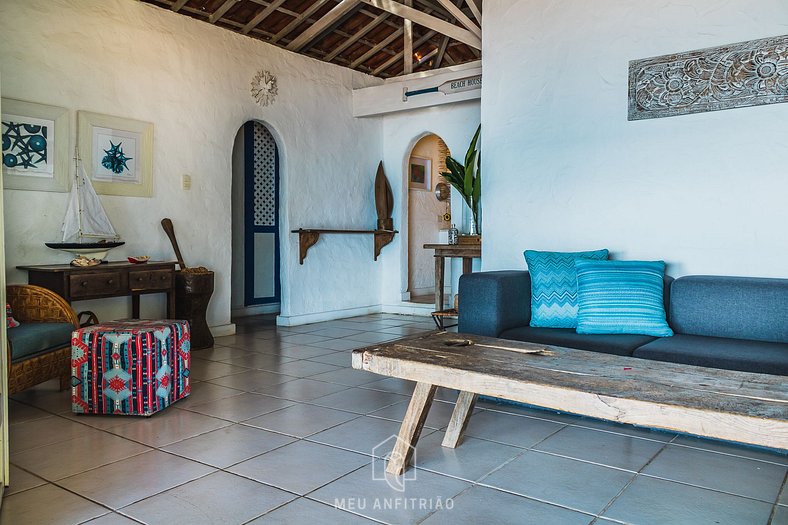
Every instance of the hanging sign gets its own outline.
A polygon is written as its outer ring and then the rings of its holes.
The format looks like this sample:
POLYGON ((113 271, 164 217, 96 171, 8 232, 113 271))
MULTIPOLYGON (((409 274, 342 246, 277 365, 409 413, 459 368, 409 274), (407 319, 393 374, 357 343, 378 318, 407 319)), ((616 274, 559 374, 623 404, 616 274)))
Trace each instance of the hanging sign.
POLYGON ((477 75, 448 81, 436 87, 422 89, 418 90, 408 91, 407 87, 403 88, 403 101, 407 102, 409 96, 440 92, 447 95, 467 91, 481 89, 482 85, 482 75, 477 75))

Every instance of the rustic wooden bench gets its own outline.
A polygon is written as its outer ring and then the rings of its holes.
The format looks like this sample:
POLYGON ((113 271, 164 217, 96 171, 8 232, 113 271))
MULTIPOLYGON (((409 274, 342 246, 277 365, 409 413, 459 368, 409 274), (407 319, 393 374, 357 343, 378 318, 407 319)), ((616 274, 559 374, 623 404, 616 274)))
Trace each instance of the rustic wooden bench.
POLYGON ((750 373, 661 362, 558 347, 551 347, 472 335, 443 332, 360 349, 353 351, 352 368, 417 382, 387 467, 388 472, 399 475, 407 469, 438 386, 460 390, 442 445, 451 449, 459 445, 479 394, 497 397, 586 416, 779 449, 788 449, 788 383, 783 376, 750 373))

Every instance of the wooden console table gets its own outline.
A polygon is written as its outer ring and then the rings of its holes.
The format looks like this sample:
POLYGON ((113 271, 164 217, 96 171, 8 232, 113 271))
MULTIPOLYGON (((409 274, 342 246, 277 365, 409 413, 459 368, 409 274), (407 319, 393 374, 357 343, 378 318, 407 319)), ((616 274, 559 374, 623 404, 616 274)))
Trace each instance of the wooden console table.
POLYGON ((374 235, 374 260, 376 261, 383 247, 391 242, 398 231, 394 230, 354 230, 332 229, 298 229, 291 232, 299 234, 299 248, 300 264, 303 265, 309 248, 318 241, 320 234, 370 234, 374 235))
POLYGON ((481 257, 481 244, 458 244, 454 245, 444 244, 424 244, 422 248, 434 250, 435 266, 435 310, 440 312, 444 307, 444 271, 446 258, 462 258, 463 270, 463 274, 472 272, 472 259, 481 257))
POLYGON ((140 294, 167 293, 167 318, 173 318, 175 310, 175 262, 150 262, 143 264, 134 264, 126 262, 110 262, 91 267, 77 267, 67 264, 51 265, 17 266, 17 269, 28 271, 28 283, 46 288, 60 295, 70 303, 74 301, 113 297, 132 296, 132 318, 140 318, 140 294))

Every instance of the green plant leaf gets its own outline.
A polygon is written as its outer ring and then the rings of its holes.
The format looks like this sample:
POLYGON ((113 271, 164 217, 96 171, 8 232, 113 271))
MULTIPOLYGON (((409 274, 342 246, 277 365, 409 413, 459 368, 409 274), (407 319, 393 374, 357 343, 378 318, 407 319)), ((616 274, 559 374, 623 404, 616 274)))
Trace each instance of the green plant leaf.
POLYGON ((474 204, 472 208, 474 212, 478 210, 478 206, 480 202, 481 192, 481 152, 479 152, 478 159, 478 165, 475 178, 473 184, 472 195, 472 199, 474 204))
POLYGON ((475 133, 471 141, 465 157, 465 165, 466 167, 473 164, 470 159, 471 155, 477 150, 477 142, 480 135, 481 123, 475 133))
POLYGON ((470 155, 469 161, 464 168, 464 189, 463 193, 466 197, 470 197, 473 192, 473 181, 475 172, 476 164, 476 159, 479 153, 475 151, 470 155))

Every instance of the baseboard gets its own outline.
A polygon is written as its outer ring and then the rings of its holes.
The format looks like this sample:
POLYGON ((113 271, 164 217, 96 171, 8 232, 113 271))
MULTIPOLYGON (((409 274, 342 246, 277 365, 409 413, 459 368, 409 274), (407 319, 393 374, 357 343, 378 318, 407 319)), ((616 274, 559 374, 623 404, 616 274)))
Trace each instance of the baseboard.
POLYGON ((239 317, 245 317, 264 314, 279 313, 280 309, 280 303, 269 303, 271 304, 254 305, 231 309, 231 316, 234 318, 239 317))
POLYGON ((364 315, 381 312, 380 304, 363 307, 337 310, 308 314, 285 316, 280 315, 275 319, 278 326, 295 326, 339 319, 364 315))
POLYGON ((214 337, 220 337, 232 335, 236 334, 236 326, 233 322, 229 324, 209 327, 211 332, 214 337))
POLYGON ((383 304, 381 310, 383 313, 387 313, 407 315, 430 316, 434 309, 434 304, 415 303, 404 302, 397 304, 383 304))

